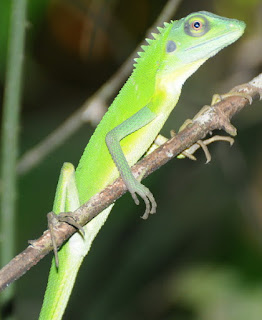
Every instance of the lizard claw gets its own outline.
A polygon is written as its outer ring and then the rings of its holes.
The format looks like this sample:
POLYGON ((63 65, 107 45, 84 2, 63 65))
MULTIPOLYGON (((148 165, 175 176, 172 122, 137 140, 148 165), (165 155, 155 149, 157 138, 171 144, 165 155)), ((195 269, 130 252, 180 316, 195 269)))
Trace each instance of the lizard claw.
POLYGON ((135 192, 131 192, 131 195, 136 205, 139 205, 140 202, 135 192))
POLYGON ((242 91, 241 90, 243 86, 245 90, 245 86, 239 85, 232 90, 225 94, 214 94, 212 98, 211 106, 219 102, 225 98, 232 96, 239 96, 244 98, 247 99, 250 105, 252 104, 253 100, 252 96, 242 91))
POLYGON ((58 270, 59 266, 58 249, 58 248, 56 243, 55 234, 54 230, 58 223, 57 215, 52 211, 47 214, 48 226, 48 228, 50 232, 51 240, 52 241, 53 249, 55 260, 56 267, 58 270))
POLYGON ((59 222, 64 222, 69 224, 73 226, 80 231, 84 237, 85 233, 83 227, 77 223, 77 222, 71 214, 70 212, 64 212, 57 215, 53 212, 49 212, 47 215, 48 223, 48 227, 50 231, 51 239, 53 246, 54 255, 55 259, 55 263, 58 270, 59 266, 58 249, 57 245, 54 228, 55 229, 59 222))
POLYGON ((72 212, 63 212, 58 215, 57 218, 59 222, 64 222, 70 225, 71 225, 81 232, 84 237, 85 233, 85 232, 83 228, 76 220, 72 215, 72 212))
POLYGON ((149 214, 153 214, 157 211, 156 210, 157 205, 153 195, 147 187, 146 187, 142 184, 138 182, 138 184, 136 184, 135 190, 130 191, 131 195, 133 199, 137 206, 139 204, 139 200, 137 196, 138 195, 144 200, 146 207, 145 213, 143 214, 142 219, 147 219, 149 215, 149 214))

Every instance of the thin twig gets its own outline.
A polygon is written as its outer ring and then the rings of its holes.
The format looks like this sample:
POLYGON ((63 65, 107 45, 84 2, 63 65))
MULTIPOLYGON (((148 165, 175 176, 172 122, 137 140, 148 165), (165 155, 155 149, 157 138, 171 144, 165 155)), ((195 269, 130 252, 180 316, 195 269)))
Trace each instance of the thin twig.
MULTIPOLYGON (((2 141, 1 188, 1 249, 0 264, 4 265, 13 257, 15 250, 15 240, 16 236, 15 227, 15 220, 16 184, 16 166, 18 150, 18 134, 21 99, 22 66, 23 62, 26 19, 26 12, 27 0, 12 0, 11 12, 7 61, 6 83, 5 87, 3 103, 2 134, 2 141)), ((13 296, 13 289, 6 292, 1 298, 2 305, 13 296)))
MULTIPOLYGON (((137 177, 143 172, 144 178, 189 147, 199 140, 204 138, 209 132, 218 129, 225 129, 230 132, 235 132, 234 128, 229 122, 231 118, 245 107, 250 105, 248 99, 243 96, 238 95, 234 96, 230 96, 218 103, 196 117, 191 125, 187 127, 132 167, 133 174, 137 177)), ((32 242, 23 252, 18 255, 7 265, 0 271, 0 291, 12 282, 19 278, 47 254, 53 249, 49 231, 47 229, 40 238, 32 242)), ((126 192, 126 188, 121 178, 118 178, 113 184, 107 187, 101 192, 92 197, 87 203, 83 205, 73 213, 74 219, 77 223, 83 226, 90 221, 102 211, 126 192)), ((244 85, 233 88, 231 91, 236 92, 242 92, 246 95, 252 97, 253 101, 262 99, 262 73, 260 75, 244 85)), ((55 236, 58 247, 75 232, 75 228, 65 223, 59 223, 55 231, 55 236)))
MULTIPOLYGON (((97 125, 106 110, 107 102, 115 93, 119 89, 121 85, 131 72, 134 58, 140 49, 141 42, 114 75, 99 89, 76 111, 62 124, 58 127, 43 140, 31 149, 26 152, 20 159, 17 166, 18 174, 25 174, 35 167, 50 153, 63 143, 87 122, 91 122, 93 125, 97 125)), ((152 30, 156 27, 172 17, 175 11, 182 0, 169 0, 156 20, 152 27, 148 29, 146 37, 150 37, 152 30)))

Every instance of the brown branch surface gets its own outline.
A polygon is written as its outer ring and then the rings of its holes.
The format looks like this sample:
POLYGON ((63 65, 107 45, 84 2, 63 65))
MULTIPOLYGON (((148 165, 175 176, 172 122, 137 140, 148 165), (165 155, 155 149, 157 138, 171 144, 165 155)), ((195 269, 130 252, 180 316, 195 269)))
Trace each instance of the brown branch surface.
MULTIPOLYGON (((141 172, 145 173, 144 178, 153 172, 199 140, 204 138, 209 132, 218 129, 223 129, 232 134, 236 134, 235 129, 230 123, 231 118, 245 107, 250 105, 249 101, 246 97, 239 95, 233 96, 234 92, 240 92, 251 97, 253 101, 262 99, 262 74, 261 74, 248 83, 236 87, 231 90, 232 95, 225 98, 221 101, 198 115, 194 118, 193 123, 182 131, 132 167, 132 171, 135 176, 139 176, 141 172)), ((32 242, 24 251, 19 254, 4 267, 0 271, 0 291, 20 277, 53 249, 49 231, 47 229, 40 238, 32 242)), ((92 197, 89 201, 73 213, 76 221, 83 226, 126 192, 126 188, 121 178, 118 178, 113 184, 107 187, 101 192, 92 197)), ((57 240, 57 245, 60 246, 76 231, 73 227, 65 223, 59 223, 56 229, 55 235, 57 240)))

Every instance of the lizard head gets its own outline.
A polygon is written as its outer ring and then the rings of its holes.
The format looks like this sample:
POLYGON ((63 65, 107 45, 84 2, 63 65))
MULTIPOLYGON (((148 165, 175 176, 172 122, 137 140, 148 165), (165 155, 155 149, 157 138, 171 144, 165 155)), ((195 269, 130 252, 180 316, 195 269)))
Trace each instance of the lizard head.
POLYGON ((160 77, 165 77, 175 73, 178 71, 181 84, 194 72, 198 69, 199 66, 222 49, 235 41, 243 34, 245 27, 245 23, 239 20, 226 18, 204 11, 193 13, 182 19, 169 23, 162 32, 162 58, 157 72, 160 77))

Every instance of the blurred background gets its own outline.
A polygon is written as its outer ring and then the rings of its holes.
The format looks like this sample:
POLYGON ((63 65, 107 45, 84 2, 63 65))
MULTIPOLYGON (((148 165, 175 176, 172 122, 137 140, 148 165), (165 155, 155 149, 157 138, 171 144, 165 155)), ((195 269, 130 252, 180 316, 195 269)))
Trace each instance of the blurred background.
MULTIPOLYGON (((262 102, 257 102, 237 115, 232 122, 239 132, 232 147, 223 141, 209 146, 213 161, 206 165, 203 152, 197 151, 197 163, 187 159, 172 161, 146 179, 145 183, 154 194, 158 204, 157 214, 144 221, 140 217, 144 211, 144 205, 137 207, 129 195, 122 197, 116 204, 108 220, 96 239, 88 256, 81 269, 64 319, 87 319, 98 320, 111 319, 242 320, 262 319, 262 192, 262 102)), ((167 2, 166 0, 136 0, 130 1, 110 0, 39 0, 29 2, 23 85, 23 104, 20 128, 20 157, 44 139, 85 102, 117 70, 140 41, 144 39, 147 29, 152 25, 167 2)), ((244 20, 248 26, 244 36, 207 63, 185 83, 178 105, 168 120, 162 132, 167 137, 171 129, 177 130, 185 119, 193 117, 203 105, 210 103, 213 94, 227 92, 233 86, 249 81, 262 71, 262 0, 257 0, 183 0, 170 19, 179 19, 194 11, 204 10, 228 17, 244 20)), ((17 254, 26 247, 28 239, 38 238, 47 226, 46 214, 51 209, 60 169, 64 161, 69 161, 76 165, 101 115, 100 106, 92 117, 58 147, 35 166, 20 173, 17 206, 17 254)), ((52 257, 51 253, 17 282, 16 310, 18 319, 36 319, 40 310, 52 257)), ((11 0, 0 0, 0 96, 2 101, 5 76, 7 39, 11 0)), ((115 93, 106 102, 106 108, 111 102, 115 93)))

